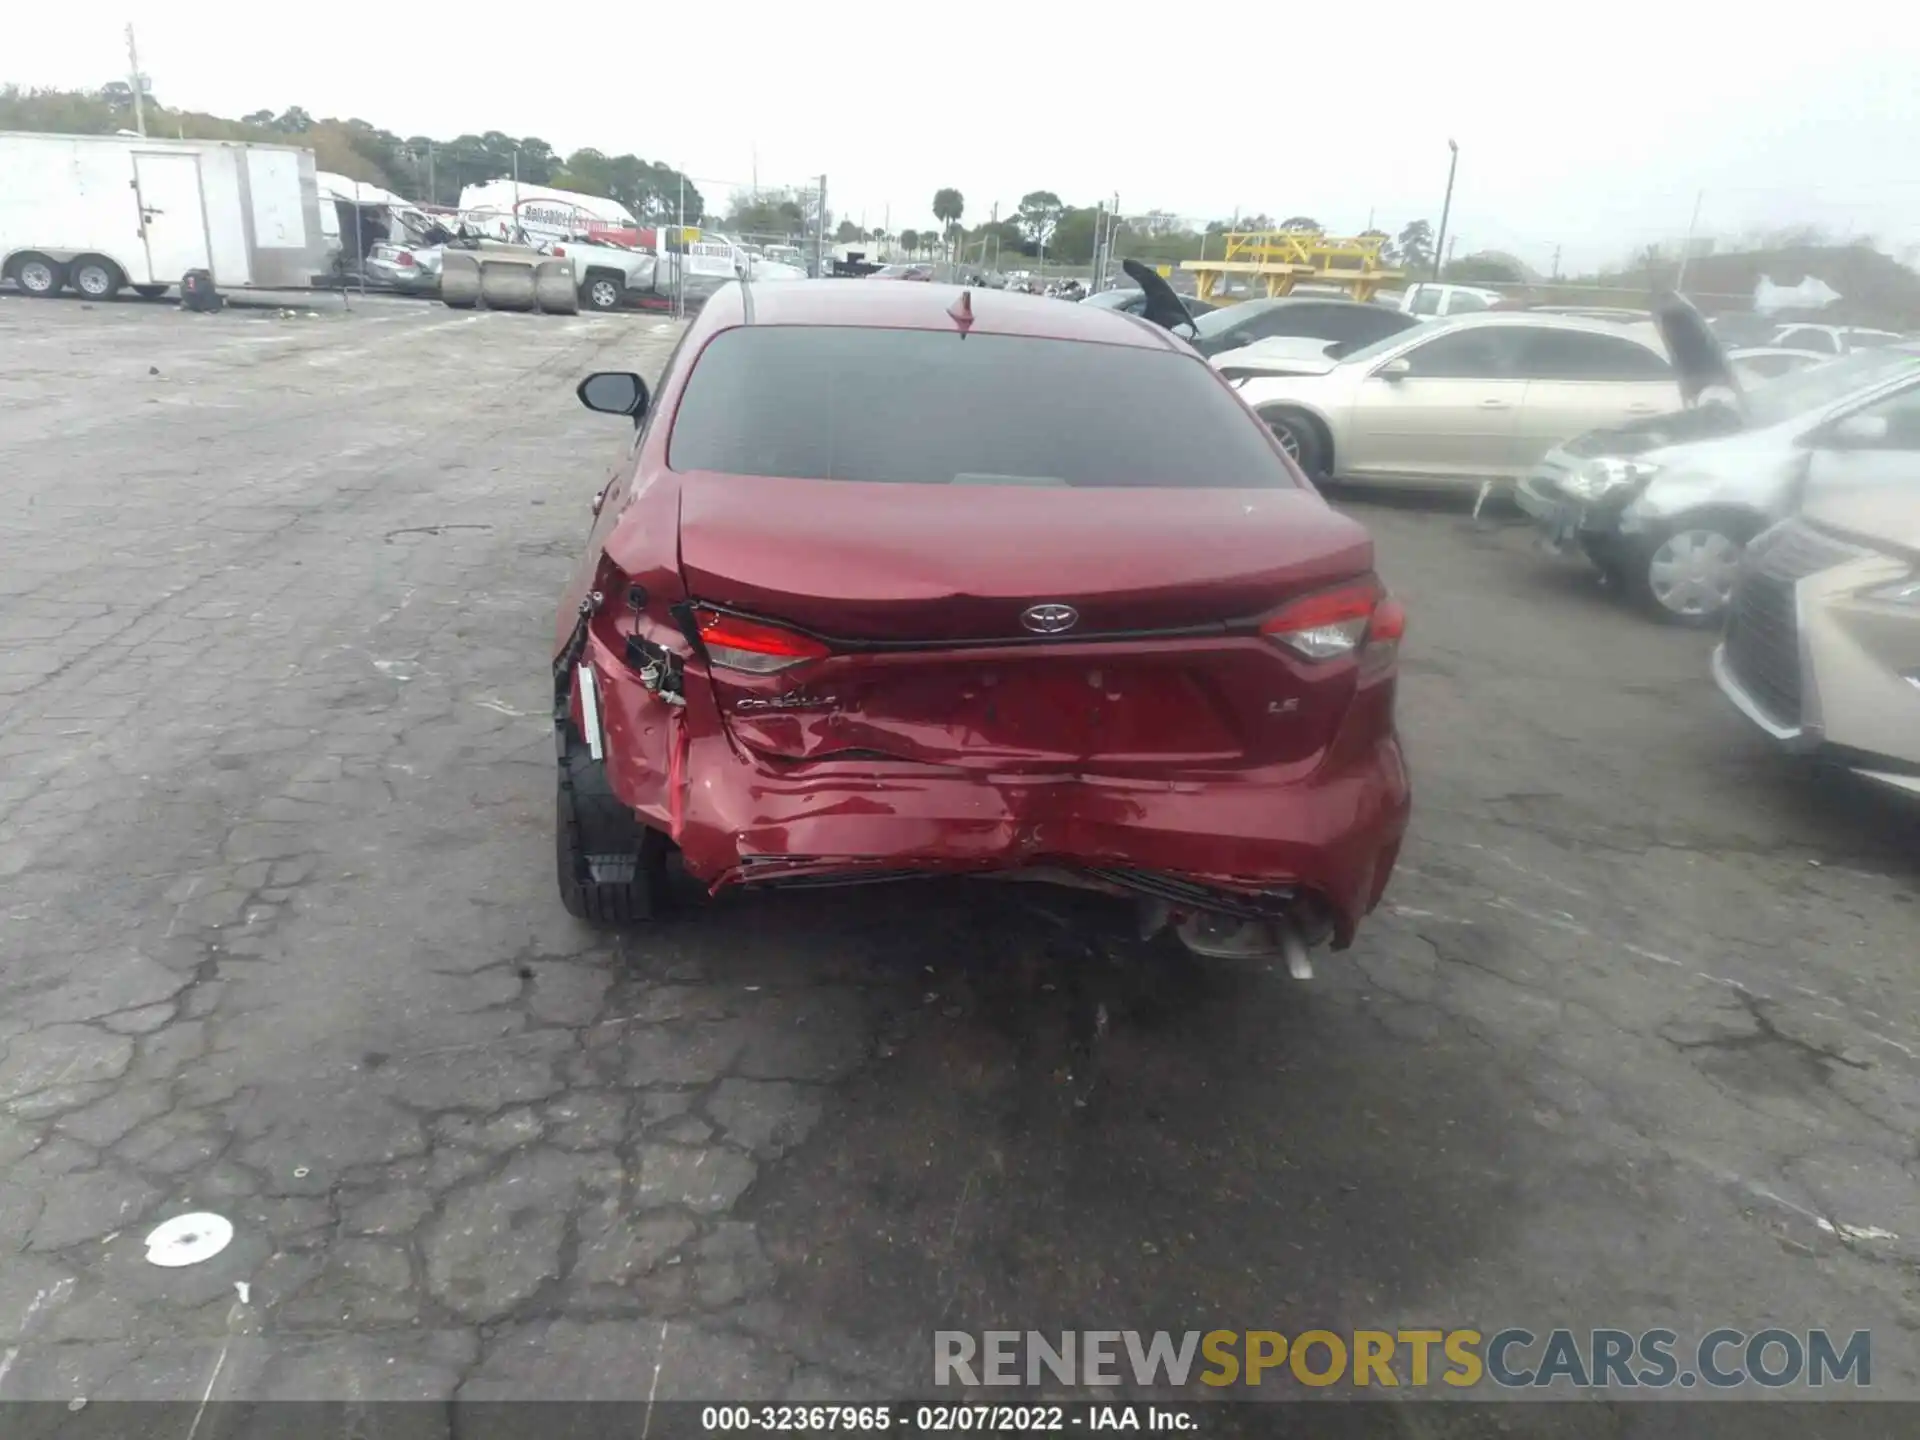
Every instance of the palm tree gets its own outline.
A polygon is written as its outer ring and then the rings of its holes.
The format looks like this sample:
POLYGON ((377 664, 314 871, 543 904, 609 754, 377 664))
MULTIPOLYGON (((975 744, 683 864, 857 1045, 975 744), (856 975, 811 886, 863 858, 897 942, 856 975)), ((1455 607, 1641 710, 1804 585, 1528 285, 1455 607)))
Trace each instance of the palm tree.
POLYGON ((936 218, 941 221, 949 237, 956 227, 964 212, 964 197, 960 191, 951 187, 942 187, 936 191, 931 207, 936 218))

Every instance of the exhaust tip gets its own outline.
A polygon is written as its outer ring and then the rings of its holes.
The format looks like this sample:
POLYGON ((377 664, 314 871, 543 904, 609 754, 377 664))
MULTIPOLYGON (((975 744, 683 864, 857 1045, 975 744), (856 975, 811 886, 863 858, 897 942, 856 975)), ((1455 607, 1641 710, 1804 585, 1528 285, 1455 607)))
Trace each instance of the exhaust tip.
POLYGON ((1175 932, 1183 945, 1192 953, 1208 958, 1243 960, 1284 959, 1291 977, 1297 980, 1311 980, 1313 972, 1304 935, 1297 924, 1287 917, 1249 918, 1202 911, 1190 914, 1180 920, 1175 932))

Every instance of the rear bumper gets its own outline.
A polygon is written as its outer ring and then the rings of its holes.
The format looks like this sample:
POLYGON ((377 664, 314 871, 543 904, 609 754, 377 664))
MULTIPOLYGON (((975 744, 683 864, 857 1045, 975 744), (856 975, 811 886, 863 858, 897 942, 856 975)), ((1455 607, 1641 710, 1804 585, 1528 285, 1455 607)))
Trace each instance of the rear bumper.
POLYGON ((803 877, 999 872, 1027 869, 1127 869, 1177 877, 1209 888, 1252 895, 1284 889, 1307 894, 1326 906, 1337 948, 1349 944, 1360 919, 1379 902, 1395 864, 1410 812, 1410 787, 1400 746, 1391 735, 1359 745, 1343 737, 1309 776, 1255 769, 1148 778, 1069 774, 993 774, 881 759, 780 765, 738 747, 722 725, 704 680, 689 674, 685 707, 668 707, 594 642, 587 649, 595 669, 609 779, 620 798, 677 842, 688 873, 713 888, 803 877))

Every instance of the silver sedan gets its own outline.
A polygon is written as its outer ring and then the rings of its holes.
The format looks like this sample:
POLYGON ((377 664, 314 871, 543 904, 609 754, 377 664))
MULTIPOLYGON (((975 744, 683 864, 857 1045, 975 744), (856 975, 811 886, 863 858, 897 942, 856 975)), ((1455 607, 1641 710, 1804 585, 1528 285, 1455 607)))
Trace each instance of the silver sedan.
POLYGON ((1247 375, 1238 381, 1241 393, 1310 476, 1341 481, 1452 487, 1519 479, 1556 443, 1585 432, 1673 410, 1715 385, 1732 383, 1721 352, 1692 308, 1680 306, 1653 323, 1634 325, 1524 312, 1494 312, 1433 321, 1339 358, 1275 356, 1273 373, 1247 375), (1677 368, 1668 354, 1695 357, 1677 368), (1687 331, 1675 345, 1675 327, 1687 331))

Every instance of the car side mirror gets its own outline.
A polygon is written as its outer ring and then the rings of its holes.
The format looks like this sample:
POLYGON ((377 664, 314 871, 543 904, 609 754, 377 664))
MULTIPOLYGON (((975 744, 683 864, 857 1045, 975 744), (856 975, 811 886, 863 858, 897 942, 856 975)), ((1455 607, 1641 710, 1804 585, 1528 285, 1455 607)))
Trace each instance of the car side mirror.
POLYGON ((1401 380, 1411 373, 1411 362, 1404 357, 1396 357, 1382 364, 1373 372, 1375 376, 1391 381, 1401 380))
POLYGON ((1879 447, 1885 443, 1890 432, 1889 419, 1883 415, 1852 415, 1841 419, 1829 427, 1821 438, 1822 448, 1839 449, 1867 449, 1879 447))
POLYGON ((636 427, 644 417, 649 401, 649 394, 646 384, 639 375, 629 372, 595 372, 582 380, 575 391, 584 407, 597 412, 631 417, 636 427))

